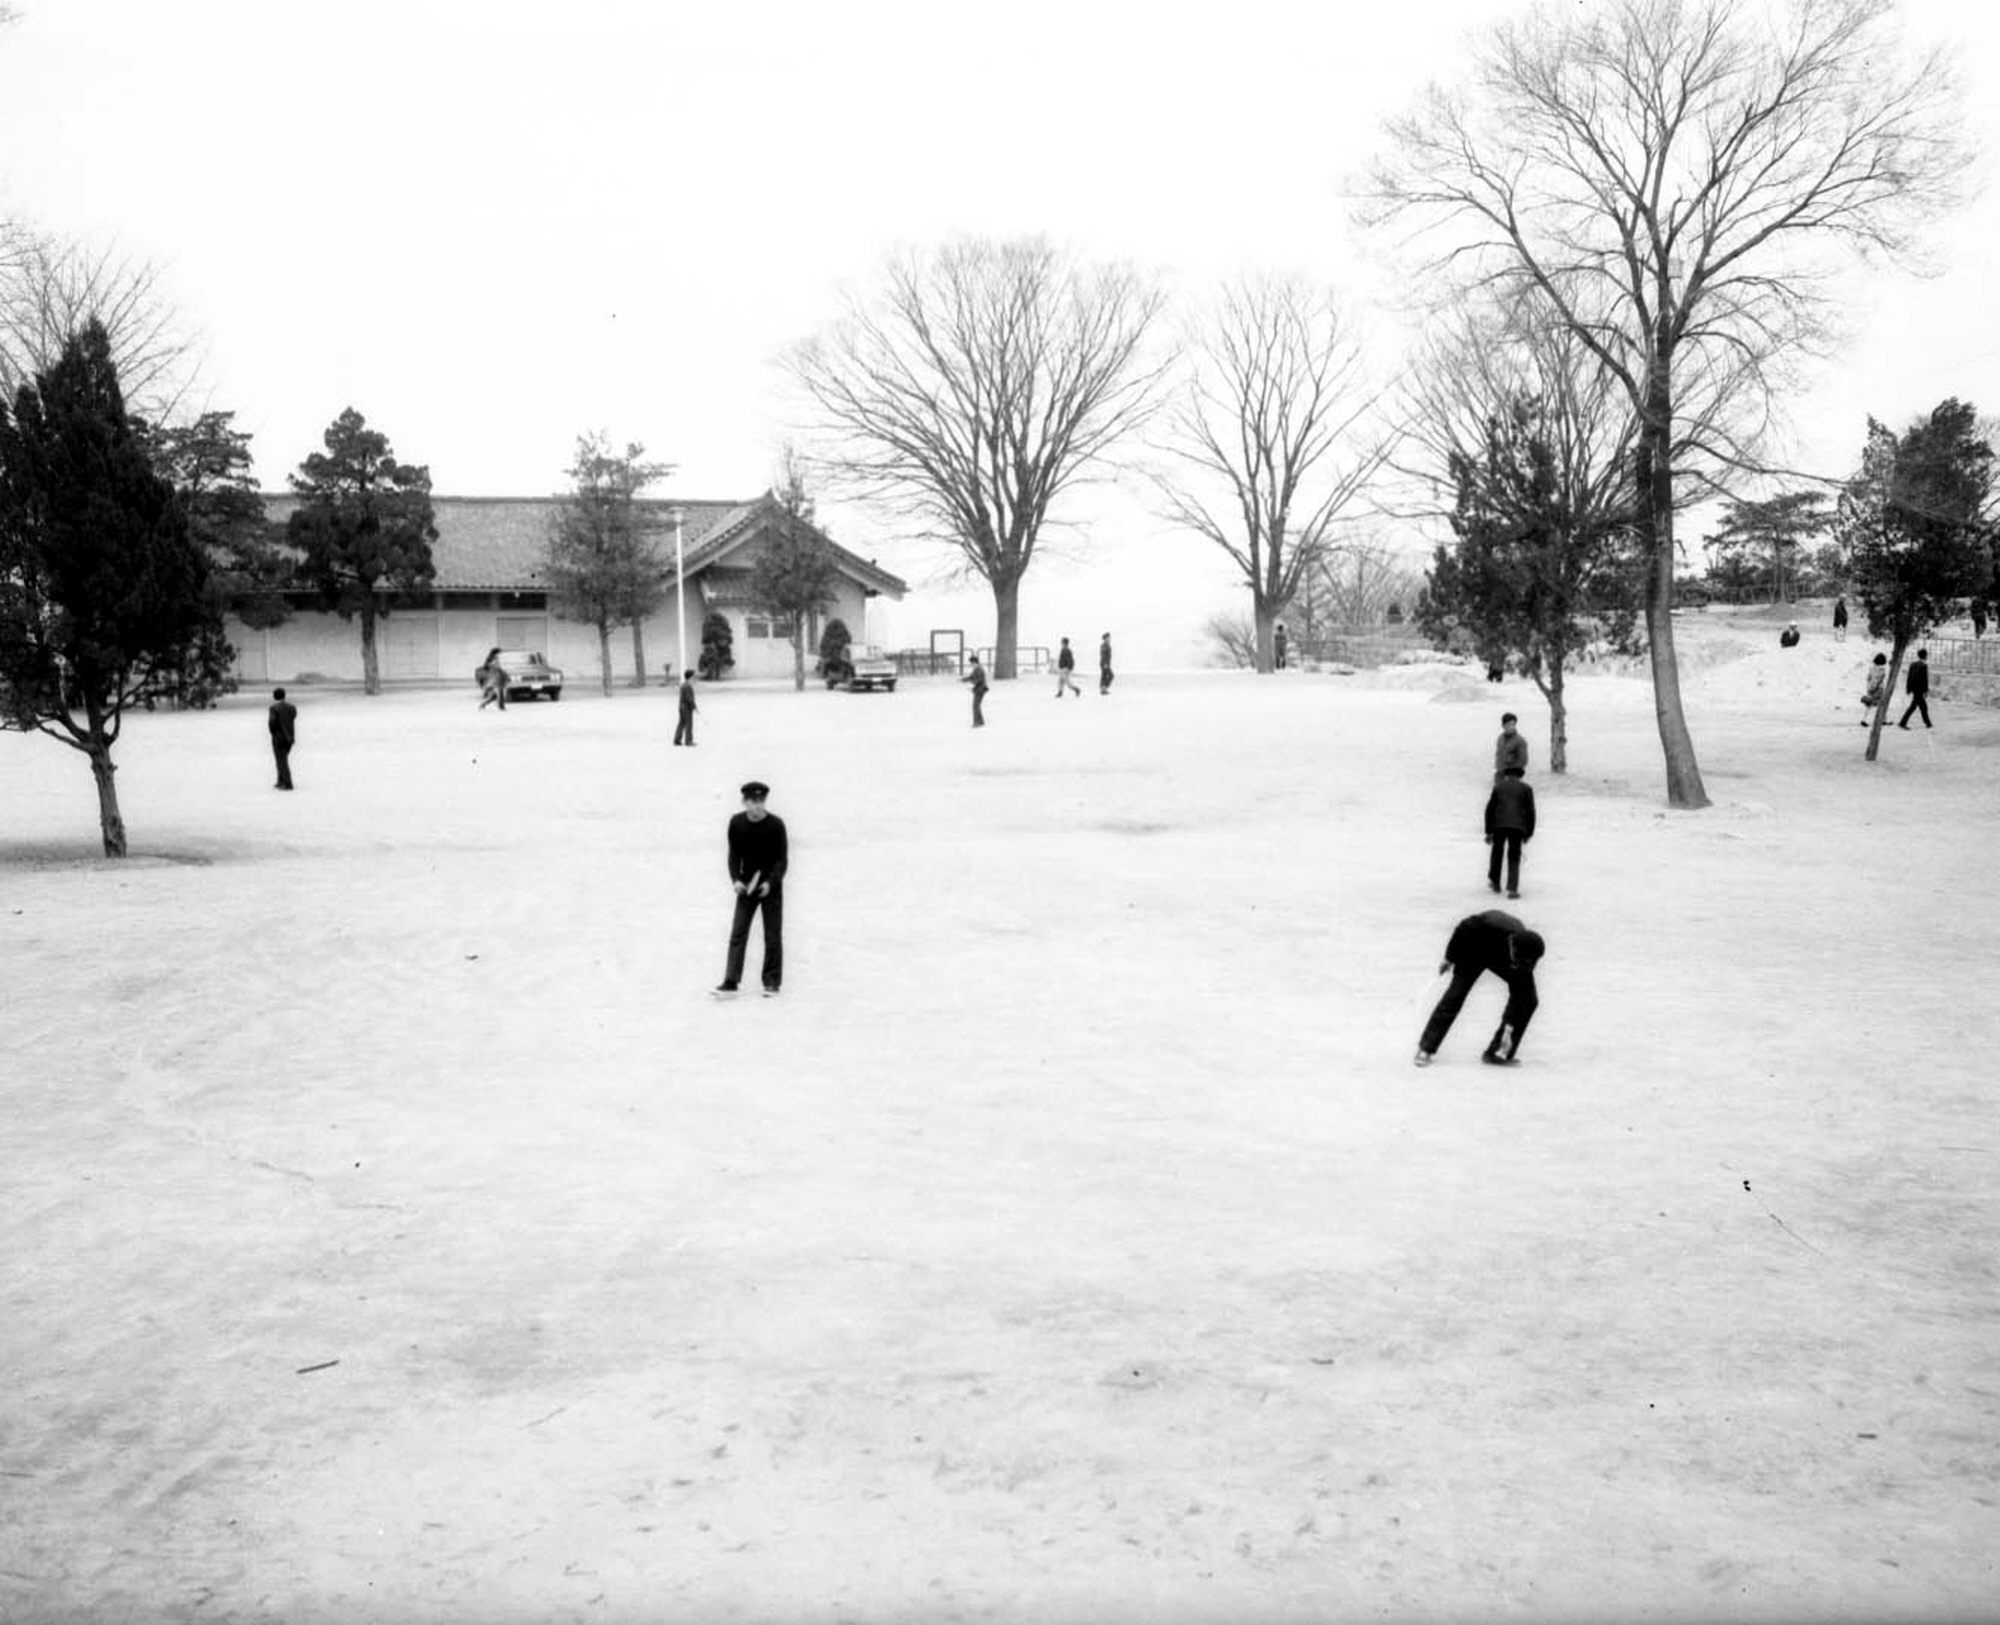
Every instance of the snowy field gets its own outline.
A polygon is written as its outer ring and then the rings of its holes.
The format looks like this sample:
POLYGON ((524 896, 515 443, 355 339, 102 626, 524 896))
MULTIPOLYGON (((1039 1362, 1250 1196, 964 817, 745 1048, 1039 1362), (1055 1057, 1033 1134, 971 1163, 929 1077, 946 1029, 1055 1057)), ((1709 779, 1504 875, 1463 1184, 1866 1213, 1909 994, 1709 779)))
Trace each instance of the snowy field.
POLYGON ((0 950, 9 1000, 0 1158, 0 1620, 41 1621, 579 1621, 1962 1620, 2000 1606, 2000 1133, 1995 1104, 2000 713, 1944 696, 1934 734, 1889 732, 1869 765, 1854 699, 1870 646, 1698 618, 1682 643, 1689 715, 1714 807, 1667 812, 1648 686, 1616 674, 1576 682, 1569 777, 1551 778, 1540 697, 1435 667, 1360 675, 1126 674, 1111 699, 1052 700, 1052 679, 997 685, 975 734, 963 687, 914 681, 890 697, 730 686, 704 691, 696 751, 673 751, 666 690, 477 713, 470 687, 380 696, 301 689, 296 795, 273 793, 260 695, 131 721, 117 759, 134 856, 99 859, 88 767, 53 741, 0 734, 0 950), (1500 709, 1522 712, 1542 811, 1516 910, 1548 939, 1540 1012, 1512 1071, 1478 1064, 1502 991, 1487 980, 1428 1072, 1410 1064, 1451 924, 1488 904, 1479 824, 1500 709), (792 831, 784 997, 713 1003, 729 913, 722 828, 754 775, 792 831))

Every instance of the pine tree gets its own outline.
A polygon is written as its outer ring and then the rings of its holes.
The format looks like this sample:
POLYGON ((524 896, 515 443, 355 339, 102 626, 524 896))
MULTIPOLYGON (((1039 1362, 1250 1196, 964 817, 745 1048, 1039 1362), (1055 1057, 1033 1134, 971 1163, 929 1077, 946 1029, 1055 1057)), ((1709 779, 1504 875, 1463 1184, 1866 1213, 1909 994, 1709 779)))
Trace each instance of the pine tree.
POLYGON ((436 578, 430 544, 436 540, 428 468, 397 462, 386 436, 367 427, 362 415, 350 406, 324 431, 325 452, 307 455, 289 482, 301 501, 288 520, 288 539, 303 552, 299 574, 318 590, 322 607, 336 611, 345 621, 360 617, 365 689, 371 696, 381 691, 376 641, 377 620, 389 614, 388 593, 424 589, 436 578))
POLYGON ((190 536, 186 513, 171 487, 155 470, 142 428, 128 415, 105 329, 94 319, 69 341, 55 362, 17 390, 10 409, 0 405, 0 708, 0 726, 44 732, 86 755, 96 782, 104 853, 112 858, 127 855, 127 836, 115 786, 113 754, 125 710, 153 683, 186 669, 205 639, 220 637, 205 557, 190 536))

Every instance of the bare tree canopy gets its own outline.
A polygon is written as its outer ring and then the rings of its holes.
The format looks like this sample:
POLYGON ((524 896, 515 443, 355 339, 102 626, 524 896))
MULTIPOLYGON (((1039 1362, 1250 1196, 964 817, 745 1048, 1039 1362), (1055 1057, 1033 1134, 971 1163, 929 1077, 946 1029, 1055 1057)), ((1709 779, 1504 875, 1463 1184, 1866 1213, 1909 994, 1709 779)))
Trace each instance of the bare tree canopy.
POLYGON ((174 415, 192 385, 192 346, 163 290, 159 268, 114 249, 95 248, 21 227, 0 224, 0 385, 10 392, 52 364, 93 319, 103 327, 130 406, 143 417, 158 423, 174 415))
POLYGON ((1190 343, 1191 376, 1171 418, 1164 448, 1192 474, 1194 480, 1159 479, 1170 521, 1202 536, 1229 554, 1250 589, 1260 672, 1273 669, 1273 626, 1332 547, 1334 527, 1381 460, 1381 449, 1355 440, 1357 426, 1374 405, 1352 329, 1334 295, 1291 278, 1264 276, 1226 288, 1213 319, 1190 343))
POLYGON ((1536 289, 1622 386, 1638 424, 1632 475, 1643 498, 1641 537, 1650 565, 1646 617, 1670 803, 1689 808, 1708 803, 1681 706, 1671 624, 1675 476, 1703 459, 1722 467, 1750 460, 1779 368, 1823 339, 1832 271, 1852 253, 1913 258, 1914 227, 1955 201, 1965 161, 1954 78, 1941 51, 1914 58, 1900 47, 1891 0, 1803 0, 1776 12, 1747 0, 1622 0, 1600 8, 1543 7, 1488 32, 1465 90, 1430 89, 1414 112, 1390 124, 1390 154, 1376 169, 1374 218, 1441 233, 1431 263, 1462 281, 1536 289))
POLYGON ((922 535, 958 550, 967 569, 990 584, 996 603, 995 677, 1014 676, 1020 586, 1056 501, 1146 417, 1162 370, 1148 363, 1141 349, 1163 302, 1159 290, 1129 268, 1079 265, 1042 239, 960 241, 925 256, 892 257, 880 292, 871 299, 850 298, 842 319, 788 354, 786 367, 807 393, 834 448, 825 459, 830 473, 860 496, 919 526, 922 535))

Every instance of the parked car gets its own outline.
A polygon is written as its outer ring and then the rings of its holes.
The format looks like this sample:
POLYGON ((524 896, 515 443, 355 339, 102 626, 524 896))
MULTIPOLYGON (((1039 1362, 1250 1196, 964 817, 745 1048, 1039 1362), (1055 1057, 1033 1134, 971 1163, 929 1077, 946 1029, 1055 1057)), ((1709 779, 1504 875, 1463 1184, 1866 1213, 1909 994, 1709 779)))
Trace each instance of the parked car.
MULTIPOLYGON (((498 658, 507 678, 506 687, 508 699, 545 697, 552 701, 559 701, 564 679, 563 670, 551 666, 538 651, 502 651, 498 658)), ((484 683, 484 665, 474 671, 475 683, 484 683)))
POLYGON ((895 663, 878 647, 870 646, 857 655, 850 645, 847 672, 842 685, 850 691, 861 691, 879 688, 888 692, 894 691, 899 673, 895 663))

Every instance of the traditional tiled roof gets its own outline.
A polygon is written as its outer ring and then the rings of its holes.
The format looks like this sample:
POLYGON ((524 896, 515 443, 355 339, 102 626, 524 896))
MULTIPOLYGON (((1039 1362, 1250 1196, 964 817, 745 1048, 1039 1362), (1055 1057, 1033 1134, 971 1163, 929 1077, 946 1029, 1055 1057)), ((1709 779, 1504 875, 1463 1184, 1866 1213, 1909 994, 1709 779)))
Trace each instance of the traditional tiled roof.
MULTIPOLYGON (((705 531, 697 544, 684 534, 685 565, 689 576, 720 562, 765 532, 784 512, 774 497, 767 494, 734 510, 705 531)), ((908 585, 892 573, 823 536, 822 538, 845 573, 872 592, 900 600, 908 585)))
MULTIPOLYGON (((547 586, 541 575, 558 499, 432 496, 433 518, 439 535, 432 546, 436 591, 541 591, 547 586)), ((663 557, 671 554, 673 509, 682 512, 682 550, 689 579, 754 537, 779 510, 768 494, 747 502, 642 499, 637 505, 649 528, 664 542, 663 557)), ((829 541, 844 571, 870 590, 901 598, 906 586, 900 579, 829 541)), ((300 499, 290 493, 266 494, 266 515, 280 530, 300 499)))

